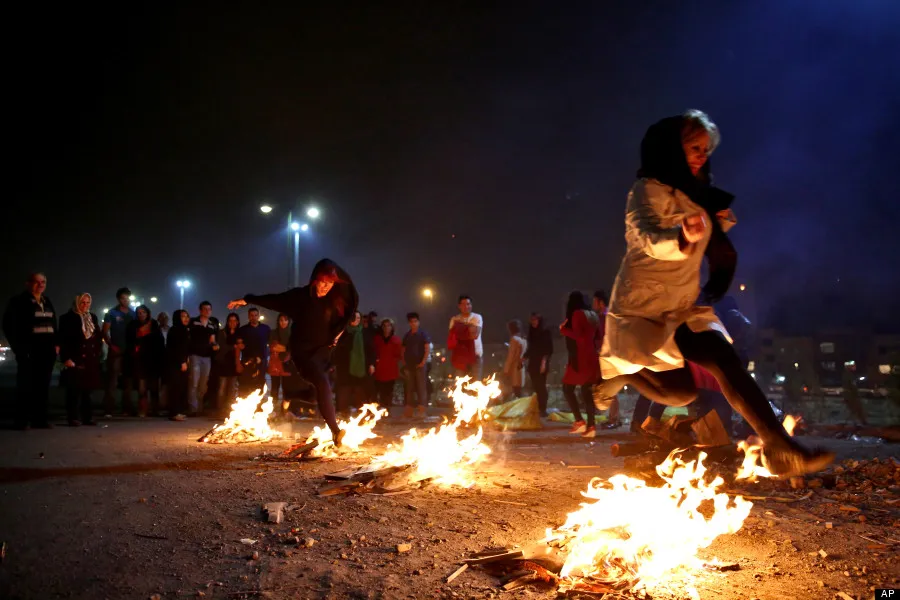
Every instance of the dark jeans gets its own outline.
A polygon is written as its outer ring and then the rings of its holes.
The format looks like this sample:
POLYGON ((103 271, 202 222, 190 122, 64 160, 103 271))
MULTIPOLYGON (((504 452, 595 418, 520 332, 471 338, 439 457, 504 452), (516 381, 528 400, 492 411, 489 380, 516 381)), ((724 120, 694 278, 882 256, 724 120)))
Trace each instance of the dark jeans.
POLYGON ((542 373, 538 370, 529 370, 529 374, 535 394, 537 395, 538 403, 541 416, 547 416, 548 393, 547 386, 547 373, 542 373))
POLYGON ((301 377, 307 381, 315 388, 317 405, 320 413, 334 436, 336 437, 340 430, 337 424, 332 388, 327 373, 329 366, 327 358, 316 356, 309 357, 294 357, 294 362, 301 377))
POLYGON ((338 380, 337 387, 337 395, 338 411, 344 414, 348 413, 350 407, 359 408, 368 400, 367 391, 369 385, 366 377, 355 377, 347 375, 338 380))
POLYGON ((56 359, 54 350, 50 350, 42 354, 34 353, 26 358, 17 358, 17 392, 14 419, 17 427, 23 427, 28 425, 41 426, 48 423, 49 388, 54 364, 56 359))
MULTIPOLYGON (((738 412, 757 433, 765 445, 777 448, 791 447, 795 445, 774 413, 765 395, 747 371, 733 347, 721 334, 711 331, 693 332, 683 323, 675 332, 675 341, 685 359, 700 365, 715 377, 731 407, 738 412)), ((679 369, 655 373, 645 369, 631 376, 622 376, 603 382, 604 394, 609 396, 611 390, 619 391, 625 384, 632 384, 640 393, 657 402, 670 406, 684 406, 697 398, 698 392, 689 368, 685 366, 679 369)))
POLYGON ((159 411, 160 398, 159 391, 159 379, 156 377, 142 378, 137 380, 138 388, 138 411, 139 415, 146 415, 149 407, 149 413, 155 416, 159 411))
POLYGON ((406 367, 404 371, 405 375, 404 380, 404 402, 405 406, 427 406, 428 402, 426 367, 406 367))
MULTIPOLYGON (((587 427, 595 427, 595 406, 593 400, 592 386, 589 384, 581 385, 581 399, 587 414, 587 427)), ((563 394, 568 403, 576 422, 583 421, 576 395, 576 385, 563 384, 563 394)))
POLYGON ((694 405, 698 417, 703 417, 712 411, 716 411, 727 433, 731 436, 733 435, 732 426, 733 409, 725 397, 721 393, 711 390, 702 389, 698 391, 698 398, 694 405))
POLYGON ((118 389, 118 380, 121 375, 123 378, 123 386, 121 406, 123 414, 134 414, 134 407, 132 403, 132 393, 133 383, 132 378, 123 374, 123 355, 110 352, 107 358, 106 364, 107 372, 107 386, 104 397, 104 410, 106 414, 114 414, 115 410, 115 396, 118 389))
POLYGON ((66 399, 67 421, 74 421, 79 420, 83 423, 88 423, 92 421, 91 391, 83 390, 73 386, 66 387, 66 399))
POLYGON ((396 380, 384 381, 380 381, 376 380, 375 383, 377 395, 377 403, 383 408, 391 409, 396 380))
POLYGON ((659 403, 653 402, 641 394, 636 402, 632 418, 632 422, 638 427, 645 421, 648 416, 652 417, 658 420, 662 418, 666 405, 659 403))

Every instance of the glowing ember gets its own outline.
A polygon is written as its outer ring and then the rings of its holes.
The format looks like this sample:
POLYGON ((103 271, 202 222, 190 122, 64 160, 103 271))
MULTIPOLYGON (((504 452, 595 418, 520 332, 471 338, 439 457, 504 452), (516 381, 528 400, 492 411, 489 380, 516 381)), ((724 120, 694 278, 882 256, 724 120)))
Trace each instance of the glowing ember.
POLYGON ((245 397, 240 397, 233 403, 231 412, 223 424, 217 425, 198 441, 208 443, 230 443, 265 442, 283 435, 269 426, 268 419, 274 408, 273 401, 271 397, 263 402, 267 391, 264 386, 262 390, 257 390, 245 397))
MULTIPOLYGON (((762 445, 758 438, 752 437, 745 441, 740 441, 737 445, 738 449, 744 453, 744 458, 736 476, 736 480, 741 480, 745 479, 750 482, 754 482, 759 478, 768 478, 775 477, 763 464, 762 445)), ((799 420, 795 417, 791 415, 787 415, 783 421, 783 425, 788 434, 792 436, 799 420)))
POLYGON ((739 531, 753 504, 740 497, 732 499, 716 490, 725 482, 720 476, 706 482, 705 453, 701 453, 698 460, 685 463, 676 455, 681 451, 675 450, 656 470, 666 483, 661 487, 648 487, 645 482, 619 474, 607 480, 594 478, 583 495, 594 502, 583 502, 580 509, 568 515, 566 523, 556 530, 548 530, 545 541, 569 551, 561 572, 561 590, 622 591, 641 585, 649 588, 663 584, 676 570, 686 572, 702 567, 703 563, 696 555, 697 551, 710 545, 717 536, 739 531))
POLYGON ((380 419, 388 414, 387 410, 381 408, 376 404, 367 404, 362 406, 356 416, 346 421, 339 421, 338 428, 346 432, 340 448, 334 447, 332 434, 329 428, 316 426, 306 442, 318 441, 319 445, 314 450, 310 452, 310 456, 322 457, 333 456, 346 451, 354 452, 359 450, 361 445, 368 440, 378 437, 373 431, 375 425, 380 419))
POLYGON ((482 442, 483 432, 480 422, 491 400, 501 395, 499 383, 492 377, 484 383, 467 378, 457 378, 455 388, 449 393, 454 403, 455 412, 453 421, 444 423, 437 429, 433 428, 423 434, 414 428, 402 437, 400 445, 390 445, 386 453, 372 460, 372 466, 379 468, 412 465, 414 470, 409 478, 416 480, 431 479, 434 483, 467 487, 473 484, 470 474, 471 466, 490 454, 490 448, 482 442), (473 433, 460 437, 462 425, 477 425, 477 430, 473 433))

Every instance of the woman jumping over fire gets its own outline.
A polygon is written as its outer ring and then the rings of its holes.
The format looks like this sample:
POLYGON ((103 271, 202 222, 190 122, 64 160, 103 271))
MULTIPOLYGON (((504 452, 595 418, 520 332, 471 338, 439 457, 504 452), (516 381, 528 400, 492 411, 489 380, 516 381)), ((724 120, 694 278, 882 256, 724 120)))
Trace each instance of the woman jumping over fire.
POLYGON ((349 275, 330 259, 321 259, 313 269, 309 285, 291 289, 283 293, 256 296, 249 294, 228 304, 230 310, 252 303, 289 316, 293 323, 290 339, 291 358, 300 376, 307 380, 315 388, 318 407, 332 434, 335 446, 340 446, 344 432, 338 428, 330 383, 327 374, 333 348, 356 311, 358 306, 358 293, 349 275))
POLYGON ((710 278, 701 295, 710 303, 724 296, 732 280, 737 256, 725 233, 736 221, 730 207, 733 196, 711 185, 709 156, 719 143, 719 131, 705 113, 690 110, 683 115, 663 119, 649 128, 641 144, 641 168, 626 201, 626 233, 627 249, 616 279, 606 320, 606 334, 600 357, 603 381, 594 388, 597 396, 612 397, 627 383, 651 399, 669 405, 684 405, 696 398, 696 388, 685 360, 690 360, 712 373, 732 407, 740 413, 759 435, 764 445, 763 460, 772 473, 780 476, 797 475, 820 470, 833 460, 833 454, 804 448, 791 438, 777 419, 761 389, 747 371, 732 346, 728 334, 711 307, 697 305, 704 254, 709 260, 710 278))

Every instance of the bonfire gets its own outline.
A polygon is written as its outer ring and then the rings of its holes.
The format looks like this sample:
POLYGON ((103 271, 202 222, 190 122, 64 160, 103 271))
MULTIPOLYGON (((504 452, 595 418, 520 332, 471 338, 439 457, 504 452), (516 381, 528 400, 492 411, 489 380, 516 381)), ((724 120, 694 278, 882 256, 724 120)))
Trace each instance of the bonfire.
POLYGON ((469 487, 474 483, 471 477, 471 467, 489 455, 492 450, 482 441, 483 429, 480 423, 491 400, 500 395, 500 384, 492 377, 485 382, 473 381, 469 377, 457 378, 454 389, 449 394, 454 403, 453 421, 448 420, 440 426, 423 433, 414 428, 401 437, 401 443, 389 445, 384 454, 373 459, 369 468, 377 469, 409 466, 411 470, 410 480, 429 480, 433 483, 469 487), (463 426, 470 426, 468 431, 463 426))
POLYGON ((198 441, 206 443, 234 443, 263 442, 282 437, 281 433, 270 427, 268 420, 274 409, 273 399, 266 396, 267 390, 264 386, 261 390, 256 390, 245 397, 238 397, 232 405, 230 414, 222 424, 218 424, 201 437, 198 441))
POLYGON ((705 565, 697 556, 698 550, 708 547, 717 536, 739 531, 753 504, 739 496, 732 499, 726 494, 718 491, 725 481, 720 477, 708 478, 703 464, 704 452, 696 461, 684 462, 676 449, 656 470, 666 483, 661 487, 649 487, 644 481, 619 474, 607 480, 594 478, 583 495, 592 501, 583 503, 580 509, 568 515, 566 522, 555 530, 548 530, 545 542, 569 552, 560 573, 560 589, 607 593, 618 592, 641 586, 651 588, 678 571, 689 572, 705 565))
POLYGON ((373 430, 378 421, 388 414, 387 410, 380 407, 376 404, 367 404, 362 406, 356 416, 346 421, 342 420, 338 424, 339 429, 346 432, 339 448, 334 445, 331 430, 327 427, 316 426, 306 441, 307 445, 314 442, 318 444, 307 454, 312 457, 328 457, 335 456, 339 453, 359 451, 361 446, 367 441, 378 437, 373 430))

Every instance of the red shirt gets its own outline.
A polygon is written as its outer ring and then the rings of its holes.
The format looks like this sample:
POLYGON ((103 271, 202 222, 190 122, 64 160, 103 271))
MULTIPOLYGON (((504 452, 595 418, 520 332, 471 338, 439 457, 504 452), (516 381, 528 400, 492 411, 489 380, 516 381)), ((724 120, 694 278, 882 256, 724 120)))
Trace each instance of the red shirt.
POLYGON ((600 375, 598 342, 602 342, 602 336, 600 322, 596 314, 591 311, 578 310, 572 315, 572 329, 563 329, 563 335, 574 339, 577 345, 577 370, 573 369, 571 365, 567 364, 563 379, 563 384, 574 385, 582 385, 595 382, 600 375))

